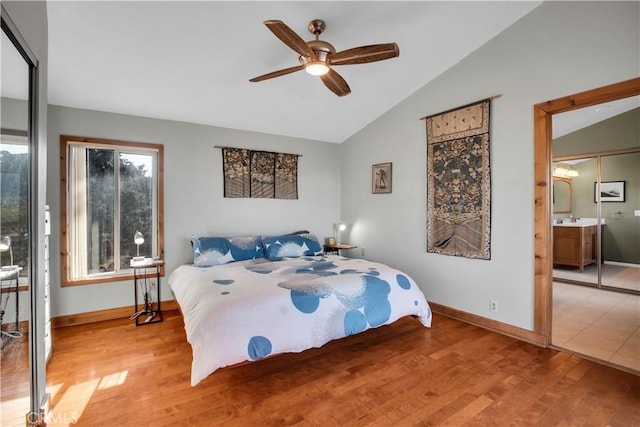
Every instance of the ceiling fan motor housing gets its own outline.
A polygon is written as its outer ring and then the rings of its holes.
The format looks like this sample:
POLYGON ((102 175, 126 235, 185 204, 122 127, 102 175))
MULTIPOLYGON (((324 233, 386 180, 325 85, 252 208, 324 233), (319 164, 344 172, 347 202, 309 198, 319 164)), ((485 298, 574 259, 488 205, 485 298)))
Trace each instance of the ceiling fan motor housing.
POLYGON ((300 55, 299 58, 300 63, 304 65, 310 62, 322 62, 328 65, 329 63, 327 60, 328 55, 336 52, 334 46, 327 42, 320 40, 313 40, 306 43, 313 50, 316 55, 316 61, 312 58, 307 57, 300 55))

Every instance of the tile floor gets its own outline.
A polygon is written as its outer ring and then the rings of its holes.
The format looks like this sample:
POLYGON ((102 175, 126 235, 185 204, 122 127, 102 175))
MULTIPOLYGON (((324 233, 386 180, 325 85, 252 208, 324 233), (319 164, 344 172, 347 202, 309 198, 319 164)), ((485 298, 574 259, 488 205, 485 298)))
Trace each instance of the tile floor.
POLYGON ((562 348, 615 364, 632 370, 640 376, 640 296, 602 290, 584 286, 554 282, 553 287, 553 309, 552 342, 554 346, 562 348))
MULTIPOLYGON (((640 268, 623 266, 608 264, 602 264, 602 284, 607 286, 640 291, 640 268)), ((592 264, 585 267, 582 273, 577 267, 557 266, 553 271, 553 278, 581 281, 597 284, 597 264, 592 264)))

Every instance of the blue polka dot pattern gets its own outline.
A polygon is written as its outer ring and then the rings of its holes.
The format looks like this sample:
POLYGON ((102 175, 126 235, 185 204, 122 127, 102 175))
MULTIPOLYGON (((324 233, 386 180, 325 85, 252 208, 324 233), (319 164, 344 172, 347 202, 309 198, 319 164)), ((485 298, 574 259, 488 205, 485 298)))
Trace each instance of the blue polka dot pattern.
POLYGON ((248 355, 251 360, 256 360, 267 356, 271 353, 272 349, 272 345, 269 339, 265 337, 261 336, 254 336, 249 340, 248 347, 248 355))
POLYGON ((387 296, 390 294, 390 287, 387 282, 376 277, 364 276, 365 284, 365 297, 364 310, 365 316, 369 324, 373 327, 380 326, 389 320, 391 312, 391 306, 387 296))
POLYGON ((411 285, 409 279, 405 276, 401 274, 396 275, 397 284, 401 287, 401 288, 406 290, 410 289, 411 285))
POLYGON ((214 283, 221 285, 229 285, 234 283, 234 280, 228 279, 216 279, 218 280, 213 280, 213 284, 214 283))
POLYGON ((291 290, 291 300, 294 305, 300 312, 308 314, 316 311, 319 305, 320 299, 318 295, 314 295, 310 293, 303 292, 291 290))
POLYGON ((345 335, 352 335, 361 332, 365 330, 367 326, 367 322, 364 316, 360 311, 356 310, 349 310, 345 315, 344 321, 344 325, 345 335))

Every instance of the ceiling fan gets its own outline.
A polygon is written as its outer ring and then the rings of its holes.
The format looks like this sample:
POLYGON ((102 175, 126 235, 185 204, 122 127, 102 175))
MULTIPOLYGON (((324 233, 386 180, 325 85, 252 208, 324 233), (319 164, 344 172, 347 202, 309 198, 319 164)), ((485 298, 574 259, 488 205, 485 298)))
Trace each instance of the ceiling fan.
POLYGON ((307 43, 290 28, 280 20, 272 20, 264 21, 265 26, 279 39, 298 54, 301 65, 294 66, 269 73, 250 79, 251 82, 257 82, 289 74, 304 69, 310 74, 320 77, 326 87, 339 96, 345 96, 351 92, 347 83, 332 67, 338 65, 360 64, 379 61, 399 56, 399 49, 397 43, 388 43, 356 47, 338 52, 330 43, 319 39, 320 34, 325 30, 326 26, 324 21, 320 19, 314 19, 308 25, 308 29, 316 38, 307 43))

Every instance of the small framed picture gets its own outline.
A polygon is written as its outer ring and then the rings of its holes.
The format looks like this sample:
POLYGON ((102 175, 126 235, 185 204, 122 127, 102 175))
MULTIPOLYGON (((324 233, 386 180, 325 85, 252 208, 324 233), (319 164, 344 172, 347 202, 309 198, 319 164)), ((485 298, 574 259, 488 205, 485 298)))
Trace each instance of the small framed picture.
POLYGON ((372 193, 375 194, 392 193, 392 162, 376 164, 372 165, 372 193))
POLYGON ((594 202, 597 203, 599 198, 600 202, 625 202, 625 181, 604 181, 600 183, 600 196, 598 199, 597 189, 597 182, 594 182, 594 202))
POLYGON ((336 245, 336 241, 334 237, 329 237, 325 239, 325 245, 331 246, 336 245))

